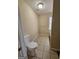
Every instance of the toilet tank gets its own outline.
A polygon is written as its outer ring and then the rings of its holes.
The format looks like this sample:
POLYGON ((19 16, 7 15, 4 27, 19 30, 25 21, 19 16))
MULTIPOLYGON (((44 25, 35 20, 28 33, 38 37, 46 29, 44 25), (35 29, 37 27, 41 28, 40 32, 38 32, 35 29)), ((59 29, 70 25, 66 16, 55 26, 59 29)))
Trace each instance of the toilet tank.
POLYGON ((28 45, 30 41, 31 43, 32 39, 30 35, 25 35, 24 38, 25 45, 27 46, 27 43, 28 45))

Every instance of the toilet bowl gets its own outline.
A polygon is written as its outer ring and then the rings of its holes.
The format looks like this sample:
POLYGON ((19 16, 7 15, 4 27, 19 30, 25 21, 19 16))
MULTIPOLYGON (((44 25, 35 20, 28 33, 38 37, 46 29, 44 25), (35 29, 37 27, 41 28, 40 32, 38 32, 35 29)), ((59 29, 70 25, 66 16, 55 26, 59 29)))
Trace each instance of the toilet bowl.
POLYGON ((34 48, 38 46, 37 42, 35 42, 34 43, 33 38, 32 39, 30 35, 26 35, 24 36, 25 46, 29 48, 34 48))
POLYGON ((35 50, 38 46, 37 42, 34 42, 30 35, 25 35, 27 36, 24 36, 25 45, 30 53, 29 54, 29 55, 34 56, 35 56, 35 50))

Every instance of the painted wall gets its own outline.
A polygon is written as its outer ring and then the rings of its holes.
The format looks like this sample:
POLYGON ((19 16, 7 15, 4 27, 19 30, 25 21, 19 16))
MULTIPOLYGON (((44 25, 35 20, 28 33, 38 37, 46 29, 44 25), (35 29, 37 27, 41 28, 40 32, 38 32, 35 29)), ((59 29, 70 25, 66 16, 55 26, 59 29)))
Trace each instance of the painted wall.
POLYGON ((23 0, 19 0, 19 5, 21 16, 21 20, 23 28, 23 31, 24 35, 29 34, 34 38, 36 38, 38 35, 38 16, 37 15, 27 3, 23 0))
POLYGON ((47 14, 43 14, 39 15, 39 32, 41 36, 49 36, 49 32, 48 28, 49 26, 48 21, 49 23, 48 18, 49 20, 49 15, 47 14))

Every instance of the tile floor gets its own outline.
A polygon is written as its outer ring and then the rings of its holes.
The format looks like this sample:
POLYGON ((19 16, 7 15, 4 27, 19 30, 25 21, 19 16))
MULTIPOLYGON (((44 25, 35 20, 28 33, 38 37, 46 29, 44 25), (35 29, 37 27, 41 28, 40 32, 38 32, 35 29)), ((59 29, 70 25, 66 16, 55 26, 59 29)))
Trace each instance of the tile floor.
POLYGON ((53 50, 50 54, 50 52, 49 39, 48 37, 40 37, 37 39, 38 47, 36 50, 36 57, 35 57, 31 59, 58 59, 58 57, 57 53, 53 52, 53 50))

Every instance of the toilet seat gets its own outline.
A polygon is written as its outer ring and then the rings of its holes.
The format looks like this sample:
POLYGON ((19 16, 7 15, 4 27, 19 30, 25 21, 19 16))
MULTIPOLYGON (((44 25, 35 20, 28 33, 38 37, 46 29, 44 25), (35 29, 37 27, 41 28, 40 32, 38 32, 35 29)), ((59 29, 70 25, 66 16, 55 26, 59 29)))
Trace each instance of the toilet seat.
POLYGON ((39 45, 35 42, 33 41, 31 42, 27 45, 28 53, 29 56, 34 57, 36 56, 36 49, 38 46, 39 45))
POLYGON ((32 41, 33 42, 29 42, 27 45, 28 48, 31 49, 39 47, 38 46, 38 44, 36 42, 32 41))

